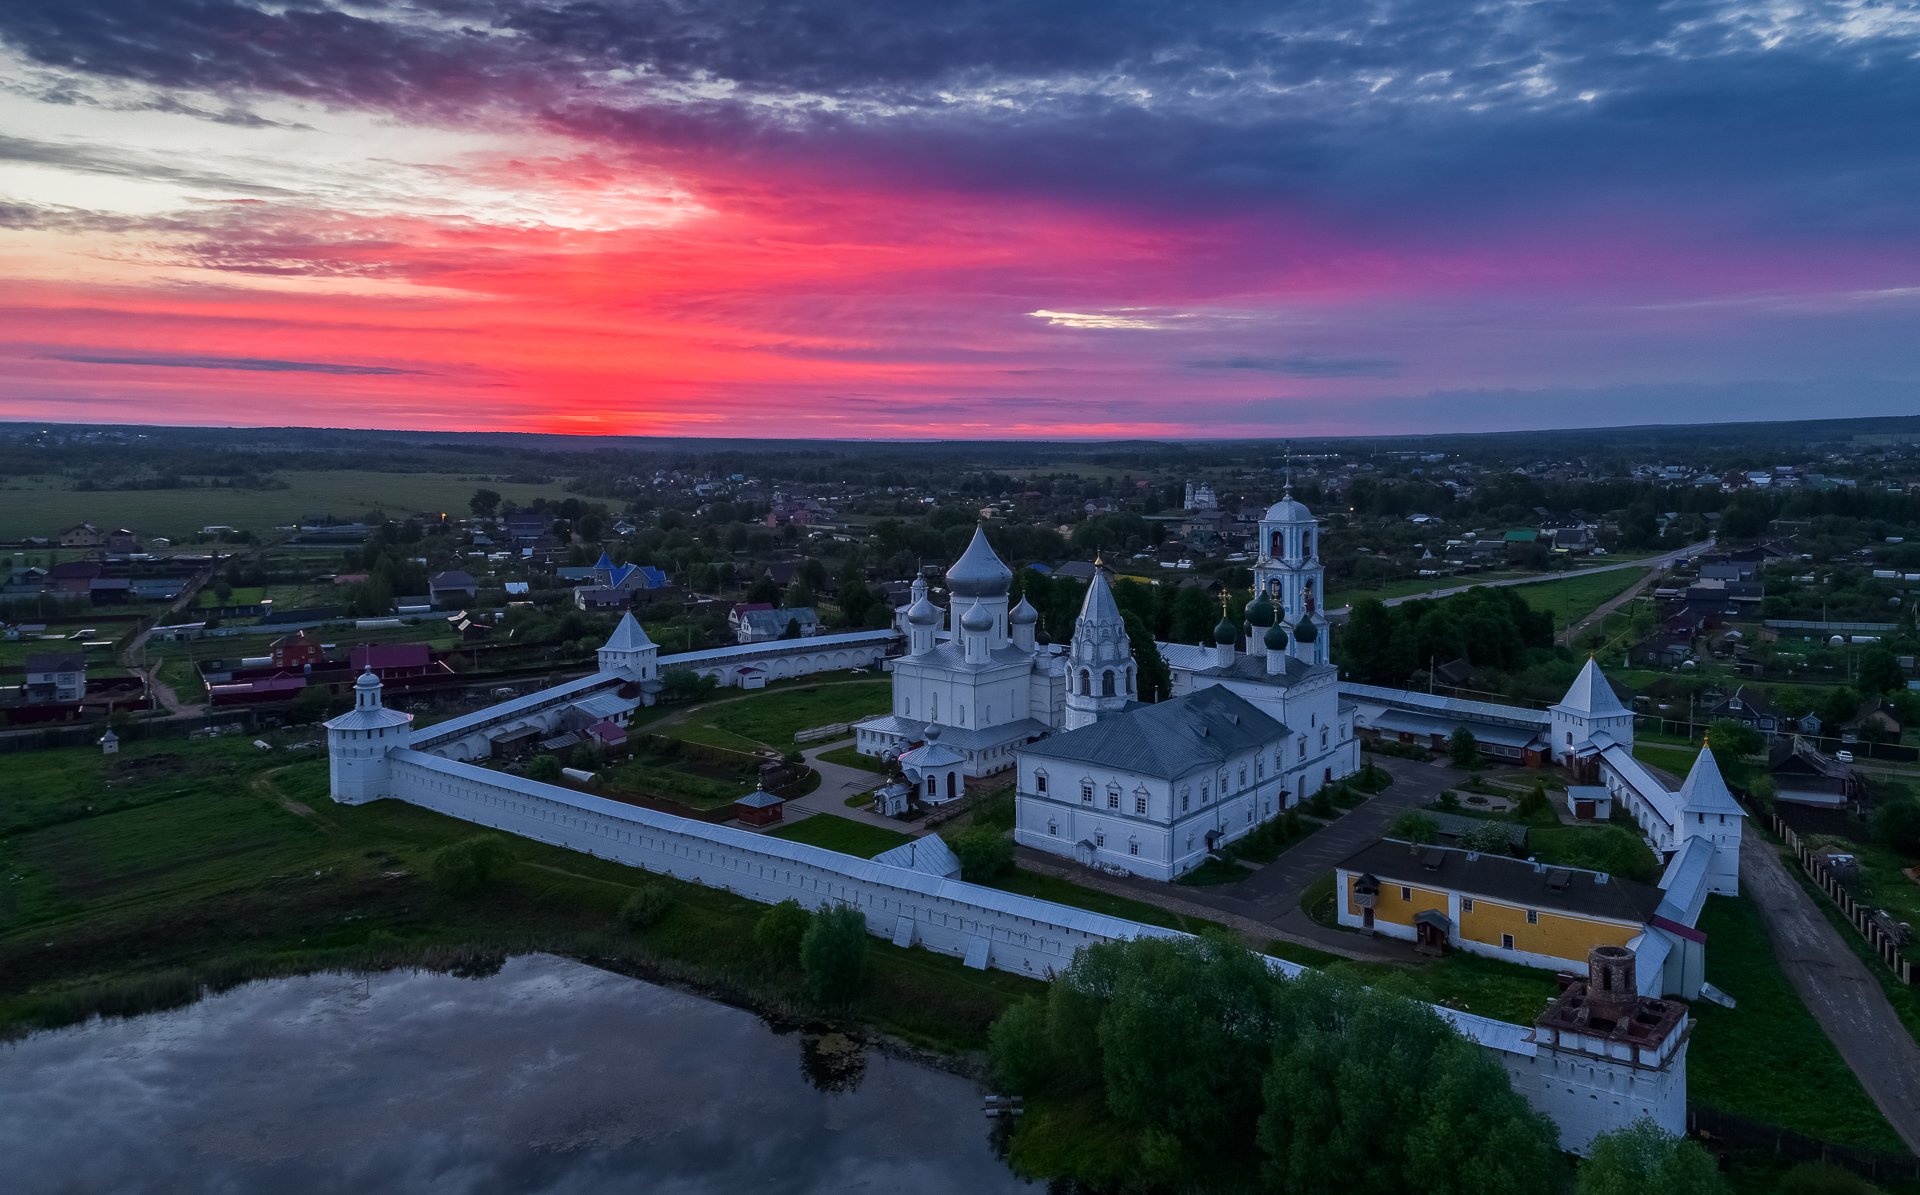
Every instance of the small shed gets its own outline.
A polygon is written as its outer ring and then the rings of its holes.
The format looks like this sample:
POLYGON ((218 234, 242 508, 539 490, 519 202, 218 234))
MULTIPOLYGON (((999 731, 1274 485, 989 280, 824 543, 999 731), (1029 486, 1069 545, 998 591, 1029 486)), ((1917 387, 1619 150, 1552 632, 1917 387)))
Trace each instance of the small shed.
POLYGON ((1569 811, 1578 822, 1605 822, 1610 820, 1612 809, 1612 792, 1604 786, 1574 785, 1567 788, 1567 802, 1569 811))
POLYGON ((113 729, 108 728, 98 741, 102 754, 107 755, 117 754, 119 747, 119 738, 113 729))
POLYGON ((732 807, 735 818, 742 823, 750 826, 763 827, 783 820, 784 799, 763 789, 758 789, 737 800, 732 807))

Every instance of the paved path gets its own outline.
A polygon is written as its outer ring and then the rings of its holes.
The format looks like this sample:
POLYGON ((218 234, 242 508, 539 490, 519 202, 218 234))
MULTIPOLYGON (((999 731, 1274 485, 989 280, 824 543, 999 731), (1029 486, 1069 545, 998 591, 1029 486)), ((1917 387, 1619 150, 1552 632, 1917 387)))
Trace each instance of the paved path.
MULTIPOLYGON (((1384 599, 1382 605, 1395 606, 1409 601, 1437 599, 1455 595, 1476 588, 1496 588, 1545 583, 1633 568, 1653 569, 1665 567, 1680 559, 1713 548, 1715 540, 1709 539, 1653 557, 1587 567, 1567 571, 1465 584, 1384 599)), ((1350 613, 1351 605, 1329 610, 1328 615, 1343 617, 1350 613)))
POLYGON ((1881 1111, 1910 1148, 1920 1154, 1920 1047, 1902 1024, 1875 978, 1791 873, 1772 843, 1755 832, 1746 836, 1739 864, 1742 897, 1753 901, 1762 914, 1781 965, 1799 995, 1881 1111))
POLYGON ((812 793, 788 801, 786 811, 789 816, 800 810, 807 814, 825 813, 909 833, 916 833, 915 824, 877 815, 867 806, 846 806, 846 797, 877 788, 884 778, 881 774, 819 759, 821 753, 852 745, 853 740, 846 739, 805 749, 802 756, 821 775, 821 783, 812 793))
POLYGON ((1276 861, 1250 874, 1247 880, 1231 885, 1187 889, 1190 899, 1215 909, 1245 917, 1270 927, 1275 936, 1358 957, 1410 961, 1410 950, 1402 944, 1328 928, 1309 918, 1299 905, 1305 890, 1347 856, 1384 835, 1392 822, 1404 812, 1429 804, 1445 789, 1465 781, 1464 774, 1450 766, 1386 757, 1371 757, 1394 777, 1394 784, 1283 852, 1276 861))

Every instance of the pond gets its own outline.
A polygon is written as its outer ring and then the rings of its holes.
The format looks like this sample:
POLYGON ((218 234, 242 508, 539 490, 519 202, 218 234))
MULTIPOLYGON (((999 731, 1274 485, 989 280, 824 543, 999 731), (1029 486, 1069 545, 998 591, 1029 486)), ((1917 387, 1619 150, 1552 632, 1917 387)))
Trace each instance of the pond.
POLYGON ((9 1192, 348 1191, 516 1192, 895 1191, 971 1193, 1026 1189, 993 1153, 977 1083, 937 1069, 864 1049, 836 1035, 775 1028, 749 1012, 551 956, 529 954, 478 980, 418 971, 300 977, 252 983, 182 1009, 46 1032, 0 1046, 0 1147, 9 1192))

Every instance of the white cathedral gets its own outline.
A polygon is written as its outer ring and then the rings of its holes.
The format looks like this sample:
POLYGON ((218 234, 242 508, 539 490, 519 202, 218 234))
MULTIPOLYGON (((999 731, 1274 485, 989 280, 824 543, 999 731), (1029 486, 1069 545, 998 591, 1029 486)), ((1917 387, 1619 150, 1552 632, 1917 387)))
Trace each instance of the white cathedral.
POLYGON ((964 775, 978 778, 1016 765, 1017 842, 1037 849, 1158 879, 1173 879, 1198 865, 1208 854, 1359 768, 1352 706, 1341 703, 1320 601, 1324 589, 1316 518, 1288 492, 1261 520, 1256 599, 1247 607, 1245 631, 1223 618, 1209 645, 1157 644, 1170 669, 1172 697, 1155 705, 1138 703, 1138 673, 1124 621, 1104 570, 1096 568, 1067 647, 1036 643, 1037 611, 1024 600, 1009 609, 1012 574, 979 531, 945 577, 951 602, 945 612, 930 601, 924 580, 915 581, 911 603, 898 615, 908 650, 893 662, 893 709, 856 725, 857 748, 866 755, 897 756, 931 740, 964 756, 964 775))

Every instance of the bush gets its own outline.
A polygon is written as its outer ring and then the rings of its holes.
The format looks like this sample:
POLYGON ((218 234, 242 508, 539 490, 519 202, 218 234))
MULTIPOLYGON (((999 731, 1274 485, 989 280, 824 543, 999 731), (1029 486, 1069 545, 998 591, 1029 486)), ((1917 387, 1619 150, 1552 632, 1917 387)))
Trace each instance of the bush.
POLYGON ((1893 849, 1909 855, 1920 854, 1920 800, 1902 798, 1883 803, 1873 814, 1870 822, 1872 835, 1875 840, 1893 849))
POLYGON ((1503 854, 1507 852, 1509 840, 1506 825, 1498 822, 1487 822, 1471 828, 1459 836, 1458 845, 1468 850, 1503 854))
POLYGON ((865 919, 858 909, 848 906, 834 906, 814 912, 800 943, 800 956, 808 993, 818 1004, 829 1005, 846 1003, 858 992, 864 979, 869 945, 865 919))
POLYGON ((999 1088, 1014 1093, 1023 1093, 1035 1090, 1049 1078, 1052 1070, 1051 1048, 1046 1005, 1038 997, 1028 997, 1009 1008, 992 1024, 989 1035, 989 1056, 991 1077, 999 1088))
POLYGON ((990 825, 976 824, 955 835, 950 846, 961 865, 962 879, 972 883, 987 883, 1011 869, 1014 862, 1014 843, 1006 833, 990 825))
POLYGON ((1411 843, 1422 844, 1434 842, 1438 836, 1438 824, 1432 816, 1418 811, 1409 811, 1401 815, 1391 825, 1388 832, 1389 836, 1411 843))
POLYGON ((1435 802, 1436 808, 1442 811, 1452 812, 1460 808, 1460 800, 1457 793, 1450 788, 1442 792, 1435 802))
POLYGON ((1447 748, 1450 761, 1456 766, 1468 769, 1478 768, 1480 761, 1480 754, 1477 741, 1471 732, 1466 727, 1462 726, 1455 729, 1449 739, 1447 748))
POLYGON ((1315 816, 1321 818, 1331 818, 1335 813, 1331 800, 1323 788, 1314 794, 1307 802, 1307 809, 1315 816))
POLYGON ((666 884, 655 881, 643 882, 622 905, 619 914, 620 923, 630 931, 639 931, 651 927, 663 919, 676 903, 676 895, 666 884))
POLYGON ((1550 803, 1543 790, 1538 788, 1531 788, 1529 792, 1517 801, 1515 813, 1523 819, 1531 819, 1549 813, 1551 809, 1550 803))
POLYGON ((497 836, 487 835, 465 839, 438 849, 430 858, 429 875, 434 885, 453 895, 467 895, 481 890, 502 873, 512 859, 506 842, 497 836))
POLYGON ((796 900, 786 899, 770 907, 757 919, 753 931, 754 943, 768 959, 782 966, 793 966, 799 963, 801 944, 810 923, 810 914, 796 900))
POLYGON ((543 782, 551 782, 560 779, 562 766, 556 758, 550 755, 541 755, 534 758, 527 763, 524 774, 530 779, 543 782))
POLYGON ((1711 1156, 1696 1142, 1666 1133, 1644 1116, 1627 1127, 1595 1137, 1589 1158, 1580 1167, 1577 1186, 1579 1195, 1640 1195, 1644 1192, 1659 1192, 1663 1195, 1724 1195, 1727 1189, 1711 1156))

